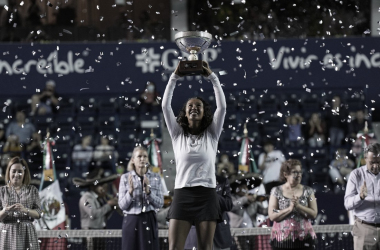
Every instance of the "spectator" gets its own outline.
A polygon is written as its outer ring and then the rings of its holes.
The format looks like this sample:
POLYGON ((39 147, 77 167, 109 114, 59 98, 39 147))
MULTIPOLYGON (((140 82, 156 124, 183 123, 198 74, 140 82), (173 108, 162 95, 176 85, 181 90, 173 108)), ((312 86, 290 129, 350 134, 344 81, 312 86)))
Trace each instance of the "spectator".
POLYGON ((1 12, 0 21, 0 26, 2 27, 6 27, 8 31, 13 31, 15 28, 20 27, 22 26, 21 17, 19 13, 19 10, 17 5, 17 1, 13 0, 9 0, 8 3, 8 10, 4 11, 1 12))
POLYGON ((1 147, 5 144, 6 140, 6 135, 4 125, 3 123, 0 123, 0 147, 1 147))
POLYGON ((297 249, 310 250, 315 249, 315 243, 316 235, 310 221, 315 219, 317 215, 317 204, 313 189, 301 184, 303 170, 300 161, 292 159, 289 159, 282 164, 281 169, 281 180, 286 182, 285 184, 275 187, 271 191, 268 211, 270 220, 274 221, 271 234, 271 245, 274 250, 282 249, 297 249))
POLYGON ((152 111, 154 107, 158 107, 159 105, 159 103, 157 101, 158 93, 156 89, 156 86, 154 82, 149 81, 147 84, 145 91, 142 93, 140 97, 141 105, 143 108, 145 105, 145 110, 148 112, 152 111))
POLYGON ((14 0, 9 0, 8 5, 8 10, 5 10, 1 12, 0 21, 0 27, 5 27, 4 38, 3 36, 1 40, 4 42, 19 42, 21 41, 20 37, 17 36, 15 32, 16 28, 18 28, 22 26, 21 18, 17 4, 18 3, 14 0))
POLYGON ((368 249, 378 249, 380 245, 379 241, 375 240, 378 234, 380 219, 378 215, 380 211, 378 205, 377 205, 379 189, 380 157, 379 158, 380 150, 380 143, 373 143, 366 148, 365 155, 365 163, 367 164, 353 170, 350 175, 347 184, 344 200, 344 205, 347 210, 352 211, 355 221, 352 232, 355 250, 368 249))
POLYGON ((149 168, 147 149, 140 147, 136 147, 133 151, 131 159, 133 170, 122 175, 119 188, 119 205, 125 215, 122 227, 122 249, 130 249, 143 250, 148 249, 155 250, 159 250, 158 227, 156 213, 163 205, 164 201, 162 190, 161 179, 159 174, 151 172, 149 168), (148 226, 149 230, 146 230, 148 226))
POLYGON ((3 152, 1 160, 1 164, 2 168, 3 168, 8 165, 9 160, 14 157, 18 156, 19 157, 21 156, 22 148, 18 140, 18 137, 14 135, 10 135, 5 143, 3 147, 3 152))
POLYGON ((59 103, 58 96, 59 95, 55 92, 55 88, 56 84, 53 80, 50 80, 46 82, 46 86, 42 93, 40 94, 36 94, 32 96, 31 109, 31 115, 33 115, 37 113, 39 115, 45 115, 55 113, 57 112, 57 107, 59 103))
POLYGON ((30 164, 30 169, 33 170, 37 170, 39 166, 43 165, 42 164, 43 158, 43 146, 41 141, 41 137, 40 133, 36 132, 34 132, 32 136, 31 144, 27 145, 26 149, 29 156, 30 164))
POLYGON ((264 142, 264 152, 259 155, 259 160, 258 162, 260 170, 263 172, 263 184, 265 185, 266 193, 269 193, 272 187, 279 185, 281 164, 286 160, 283 154, 280 150, 274 150, 274 144, 270 141, 264 142))
POLYGON ((116 162, 118 158, 118 153, 112 145, 109 145, 109 140, 106 136, 102 136, 100 139, 100 145, 96 146, 94 153, 94 160, 96 161, 96 165, 99 167, 104 168, 113 169, 112 163, 116 162))
MULTIPOLYGON (((78 178, 73 178, 74 185, 84 188, 89 188, 89 191, 85 192, 80 199, 79 202, 81 225, 81 229, 106 229, 106 223, 118 204, 117 198, 107 199, 107 186, 108 182, 111 182, 117 178, 117 175, 112 175, 107 177, 103 176, 103 169, 97 168, 88 175, 85 180, 78 178)), ((87 238, 87 249, 100 250, 107 249, 107 244, 105 240, 100 238, 87 238)))
POLYGON ((347 123, 346 123, 348 115, 347 109, 342 105, 341 104, 341 100, 339 96, 334 96, 332 100, 332 106, 331 113, 328 114, 329 127, 329 131, 330 145, 335 146, 340 146, 344 137, 346 133, 347 127, 347 123))
POLYGON ((14 135, 17 136, 18 142, 24 145, 26 145, 30 143, 32 135, 35 131, 35 126, 31 123, 26 121, 25 113, 22 111, 17 111, 16 114, 16 121, 13 122, 8 125, 6 132, 6 135, 7 139, 10 135, 14 135))
MULTIPOLYGON (((238 177, 233 184, 231 182, 232 198, 233 206, 231 211, 228 213, 230 221, 230 226, 233 228, 249 228, 256 227, 260 226, 264 219, 267 212, 267 206, 261 201, 264 201, 265 189, 263 185, 261 185, 261 178, 256 178, 252 175, 250 178, 249 174, 242 177, 238 177)), ((238 238, 237 244, 241 247, 238 249, 255 249, 255 236, 249 236, 249 238, 238 238)))
POLYGON ((41 12, 40 8, 36 2, 36 0, 30 0, 31 3, 30 4, 27 11, 27 19, 26 17, 27 26, 32 27, 40 26, 42 25, 40 16, 41 12))
POLYGON ((303 119, 299 114, 295 114, 297 115, 290 116, 286 118, 286 122, 288 126, 288 136, 289 144, 291 147, 295 147, 300 146, 301 143, 303 138, 302 129, 301 124, 302 126, 303 119))
POLYGON ((220 158, 220 161, 217 166, 217 175, 227 178, 231 177, 236 172, 235 169, 234 165, 229 159, 229 158, 228 154, 222 154, 220 158))
POLYGON ((365 114, 363 110, 358 110, 355 115, 355 119, 350 122, 352 123, 349 123, 349 136, 356 139, 359 132, 364 130, 365 124, 365 122, 367 122, 368 130, 371 130, 372 128, 370 121, 367 121, 369 120, 365 118, 365 114))
POLYGON ((307 125, 306 129, 307 133, 307 140, 310 147, 322 147, 325 143, 325 133, 326 127, 325 123, 321 118, 320 114, 318 113, 313 113, 310 118, 307 125))
POLYGON ((81 144, 78 144, 74 146, 72 154, 72 159, 74 167, 74 175, 77 176, 81 177, 84 172, 88 172, 89 166, 90 163, 93 157, 93 148, 91 145, 92 137, 91 135, 87 135, 82 138, 82 140, 81 144))
POLYGON ((339 184, 343 185, 345 184, 345 180, 348 180, 349 175, 354 168, 355 164, 351 159, 350 160, 346 154, 346 150, 341 148, 337 151, 336 157, 330 164, 330 168, 329 173, 331 178, 334 183, 338 182, 339 184))
POLYGON ((41 209, 41 202, 38 190, 35 186, 30 185, 31 177, 29 169, 26 160, 16 157, 10 160, 7 167, 5 178, 6 186, 2 186, 0 189, 0 229, 2 233, 0 239, 0 249, 23 249, 38 250, 40 249, 36 230, 33 221, 42 217, 43 213, 41 209))

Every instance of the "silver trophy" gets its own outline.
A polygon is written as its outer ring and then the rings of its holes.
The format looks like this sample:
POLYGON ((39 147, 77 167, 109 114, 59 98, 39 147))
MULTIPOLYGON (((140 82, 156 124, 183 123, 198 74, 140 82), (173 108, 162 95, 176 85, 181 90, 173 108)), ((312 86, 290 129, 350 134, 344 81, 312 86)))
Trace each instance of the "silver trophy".
POLYGON ((210 33, 198 31, 187 31, 185 32, 178 32, 175 36, 175 41, 180 50, 191 55, 188 56, 188 61, 181 61, 179 65, 179 72, 185 75, 197 75, 203 72, 202 64, 202 60, 198 60, 198 54, 201 53, 208 48, 210 44, 212 39, 212 35, 210 33))

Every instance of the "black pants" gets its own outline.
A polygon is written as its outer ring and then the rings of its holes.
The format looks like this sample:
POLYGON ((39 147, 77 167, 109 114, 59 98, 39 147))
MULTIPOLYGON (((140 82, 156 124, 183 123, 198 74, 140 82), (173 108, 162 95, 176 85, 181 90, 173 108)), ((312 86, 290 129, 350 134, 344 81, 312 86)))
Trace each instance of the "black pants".
POLYGON ((156 216, 154 211, 149 211, 149 212, 137 214, 138 215, 130 214, 126 215, 123 220, 122 231, 122 250, 159 250, 158 225, 157 226, 156 216))

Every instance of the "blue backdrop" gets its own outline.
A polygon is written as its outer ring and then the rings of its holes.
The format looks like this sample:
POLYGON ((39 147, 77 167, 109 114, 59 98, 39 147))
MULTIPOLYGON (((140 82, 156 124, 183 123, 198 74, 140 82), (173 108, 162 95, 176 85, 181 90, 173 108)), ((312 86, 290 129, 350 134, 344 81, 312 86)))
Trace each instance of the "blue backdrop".
MULTIPOLYGON (((278 93, 287 88, 313 93, 316 89, 336 89, 361 88, 367 92, 367 104, 372 108, 380 105, 369 100, 376 100, 380 92, 379 82, 380 76, 380 54, 379 50, 380 38, 344 38, 340 39, 310 39, 254 41, 214 42, 201 58, 210 62, 210 67, 218 74, 226 92, 241 89, 260 91, 268 88, 270 93, 278 93)), ((43 88, 47 79, 54 79, 57 84, 57 92, 64 95, 108 93, 113 94, 130 94, 142 91, 147 81, 155 81, 159 91, 163 93, 166 81, 177 65, 178 57, 185 57, 173 42, 156 42, 158 43, 54 44, 17 44, 1 45, 0 74, 0 85, 3 95, 30 95, 43 88)), ((176 92, 175 98, 181 99, 185 96, 192 95, 194 91, 210 90, 211 86, 199 76, 186 78, 176 92)))

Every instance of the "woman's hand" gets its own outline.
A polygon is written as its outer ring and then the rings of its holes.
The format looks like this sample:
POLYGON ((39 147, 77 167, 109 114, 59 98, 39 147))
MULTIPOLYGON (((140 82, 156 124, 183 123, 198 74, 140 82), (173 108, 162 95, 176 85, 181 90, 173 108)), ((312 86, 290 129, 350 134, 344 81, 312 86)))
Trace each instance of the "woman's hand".
POLYGON ((181 77, 185 76, 185 74, 180 73, 179 69, 180 63, 181 62, 179 62, 175 71, 174 70, 174 74, 175 74, 181 77))
POLYGON ((133 182, 133 178, 131 174, 130 174, 128 178, 129 190, 128 192, 132 195, 132 194, 134 190, 133 182))
POLYGON ((16 208, 17 204, 12 204, 14 205, 8 206, 3 207, 3 210, 1 211, 7 212, 11 211, 16 210, 16 208))
POLYGON ((19 211, 19 212, 27 214, 29 211, 30 210, 26 208, 20 203, 16 203, 15 206, 15 210, 19 211))
POLYGON ((299 197, 295 196, 294 195, 293 193, 293 198, 291 199, 291 203, 293 203, 293 207, 296 208, 297 208, 297 207, 299 204, 298 199, 299 201, 299 197))
POLYGON ((204 77, 208 77, 209 76, 213 73, 210 68, 208 63, 206 61, 202 61, 202 66, 203 70, 202 74, 204 77))
POLYGON ((145 193, 148 194, 150 193, 149 182, 149 180, 146 174, 145 173, 143 182, 145 193))

